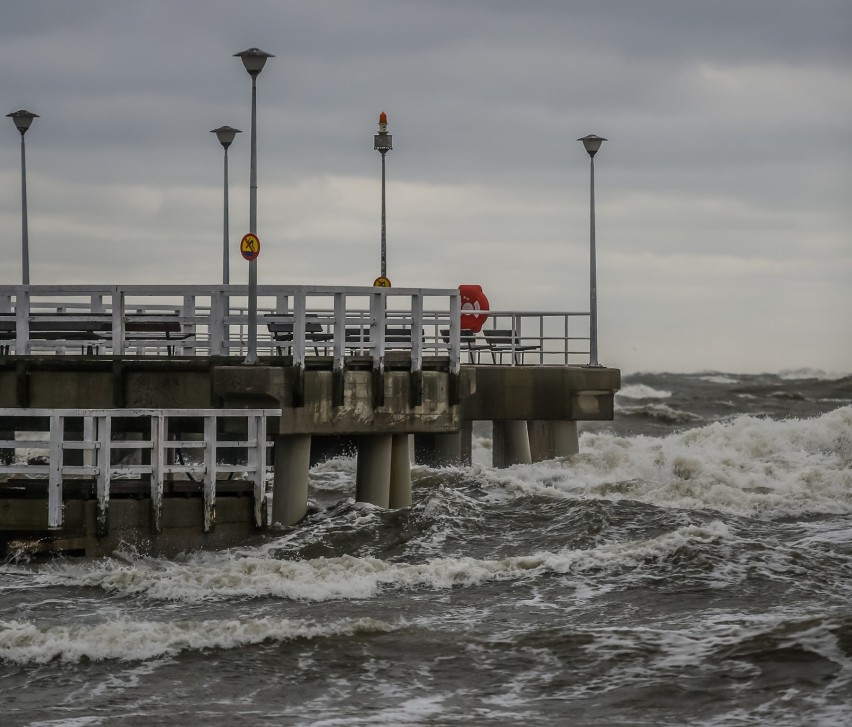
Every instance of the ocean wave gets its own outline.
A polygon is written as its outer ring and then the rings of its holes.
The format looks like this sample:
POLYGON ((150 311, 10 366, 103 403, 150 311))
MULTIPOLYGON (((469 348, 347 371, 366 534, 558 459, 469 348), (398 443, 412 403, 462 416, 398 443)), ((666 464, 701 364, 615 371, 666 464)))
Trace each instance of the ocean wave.
MULTIPOLYGON (((712 542, 730 538, 730 532, 725 524, 716 521, 703 525, 687 525, 652 538, 602 544, 589 549, 571 549, 495 559, 456 557, 435 558, 422 563, 396 563, 368 557, 345 556, 297 561, 275 559, 264 555, 237 555, 232 552, 200 554, 186 562, 144 559, 129 563, 105 559, 96 563, 65 563, 48 565, 34 578, 44 586, 93 587, 114 594, 146 597, 157 600, 193 603, 221 599, 271 597, 304 601, 361 600, 373 597, 387 589, 410 590, 420 588, 440 590, 476 586, 492 581, 505 581, 551 573, 579 573, 604 569, 633 568, 654 559, 662 559, 693 543, 712 542)), ((267 547, 258 553, 269 552, 267 547)))
POLYGON ((324 623, 300 620, 260 617, 245 621, 235 619, 219 620, 144 621, 124 618, 97 624, 84 624, 41 626, 29 621, 0 621, 0 660, 19 664, 46 663, 51 661, 78 662, 84 659, 95 661, 105 660, 140 661, 175 655, 181 652, 214 649, 232 649, 269 641, 285 641, 370 633, 383 633, 397 630, 400 626, 368 618, 346 619, 324 623))
POLYGON ((643 384, 628 384, 620 389, 615 396, 630 399, 651 399, 668 398, 672 396, 672 391, 656 389, 650 386, 643 384))
POLYGON ((818 368, 810 368, 806 367, 795 369, 785 369, 778 372, 777 377, 783 380, 807 380, 834 381, 852 377, 852 373, 848 372, 844 373, 835 371, 828 371, 818 368))
POLYGON ((699 380, 715 384, 726 385, 739 384, 741 380, 727 375, 719 374, 709 374, 707 375, 698 376, 699 380))
POLYGON ((773 420, 742 416, 658 439, 640 436, 628 438, 602 433, 583 433, 580 454, 573 457, 494 471, 498 486, 513 488, 523 493, 549 496, 601 498, 614 500, 628 498, 657 506, 690 509, 714 509, 731 514, 771 518, 812 514, 844 514, 852 512, 852 407, 843 407, 812 419, 773 420))
POLYGON ((664 404, 649 403, 649 404, 631 406, 627 405, 618 405, 617 410, 620 415, 626 416, 643 417, 674 424, 700 420, 699 416, 690 412, 677 409, 664 404))

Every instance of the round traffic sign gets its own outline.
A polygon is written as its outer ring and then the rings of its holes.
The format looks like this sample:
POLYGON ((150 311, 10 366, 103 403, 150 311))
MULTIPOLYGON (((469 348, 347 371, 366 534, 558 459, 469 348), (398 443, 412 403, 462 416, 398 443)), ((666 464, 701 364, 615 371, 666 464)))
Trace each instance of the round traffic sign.
POLYGON ((249 233, 244 235, 240 243, 240 251, 243 258, 249 261, 255 260, 258 256, 260 251, 260 242, 258 237, 254 233, 249 233))
POLYGON ((373 283, 373 287, 383 287, 388 288, 392 287, 391 282, 387 277, 381 276, 376 278, 373 283))

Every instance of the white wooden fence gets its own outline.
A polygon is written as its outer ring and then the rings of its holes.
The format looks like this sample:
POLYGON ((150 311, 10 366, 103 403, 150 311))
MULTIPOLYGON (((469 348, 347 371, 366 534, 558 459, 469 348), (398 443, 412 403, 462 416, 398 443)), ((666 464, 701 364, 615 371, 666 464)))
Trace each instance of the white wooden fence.
MULTIPOLYGON (((510 365, 585 364, 589 362, 589 312, 489 311, 483 331, 476 334, 460 331, 461 302, 458 290, 307 286, 258 286, 258 353, 263 356, 290 356, 295 366, 303 366, 307 356, 332 357, 334 370, 342 370, 346 359, 355 356, 371 359, 374 369, 383 369, 386 353, 399 350, 409 355, 413 372, 421 371, 424 357, 444 357, 455 374, 461 363, 510 365)), ((40 286, 0 286, 0 355, 58 354, 67 353, 119 356, 134 355, 241 356, 246 354, 249 327, 247 286, 40 286)))
POLYGON ((111 482, 117 478, 148 476, 154 532, 161 531, 164 483, 169 475, 182 474, 198 479, 203 497, 203 530, 208 533, 214 527, 217 474, 241 475, 253 485, 255 525, 260 528, 266 491, 265 471, 267 440, 266 417, 281 415, 281 409, 31 409, 3 408, 0 413, 6 435, 17 432, 15 439, 0 440, 0 451, 6 449, 8 464, 0 463, 0 474, 15 475, 36 481, 47 479, 48 497, 47 528, 58 529, 63 526, 63 482, 70 478, 94 478, 97 498, 98 534, 107 533, 111 482), (180 419, 203 419, 203 436, 198 439, 174 439, 185 430, 180 419), (219 439, 220 421, 227 419, 236 420, 231 429, 248 432, 245 439, 219 439), (117 439, 113 434, 121 420, 133 424, 134 431, 148 433, 140 439, 117 439), (246 464, 223 464, 217 454, 223 448, 242 450, 246 464), (82 451, 82 464, 66 464, 66 451, 82 451), (192 463, 175 463, 175 452, 192 451, 192 463), (68 423, 76 419, 76 437, 82 426, 82 438, 74 438, 68 423), (149 452, 148 456, 126 457, 129 451, 138 453, 149 452), (35 459, 32 450, 45 453, 35 459), (112 456, 119 451, 125 456, 112 456))

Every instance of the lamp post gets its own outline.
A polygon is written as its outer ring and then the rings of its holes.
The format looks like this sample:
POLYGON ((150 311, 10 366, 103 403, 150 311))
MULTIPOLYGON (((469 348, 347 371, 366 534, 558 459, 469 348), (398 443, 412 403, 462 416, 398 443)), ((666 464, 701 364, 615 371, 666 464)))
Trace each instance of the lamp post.
POLYGON ((218 140, 224 149, 224 210, 223 233, 223 285, 229 285, 229 204, 228 195, 229 191, 228 174, 228 149, 237 134, 242 132, 238 129, 227 126, 222 126, 210 132, 216 134, 218 140))
MULTIPOLYGON (((250 209, 249 232, 257 236, 257 170, 256 147, 256 83, 257 77, 263 68, 267 59, 274 56, 257 48, 252 48, 233 55, 241 58, 246 69, 252 79, 251 124, 250 155, 251 159, 250 176, 250 209)), ((248 340, 248 352, 244 363, 253 364, 258 363, 257 350, 257 259, 249 261, 248 340)))
POLYGON ((595 222, 594 171, 594 157, 606 139, 593 134, 579 138, 590 157, 590 287, 590 366, 600 366, 598 359, 597 314, 596 273, 595 222))
POLYGON ((22 109, 6 115, 12 119, 21 136, 21 167, 22 201, 22 281, 23 285, 29 285, 30 281, 29 274, 28 224, 27 207, 27 195, 25 149, 25 142, 24 137, 34 118, 39 118, 37 114, 22 109))
POLYGON ((385 193, 385 157, 388 151, 392 150, 392 135, 388 134, 387 129, 387 116, 385 112, 381 112, 379 118, 378 133, 374 135, 374 149, 380 152, 381 156, 381 277, 385 279, 387 275, 386 254, 386 216, 385 193))

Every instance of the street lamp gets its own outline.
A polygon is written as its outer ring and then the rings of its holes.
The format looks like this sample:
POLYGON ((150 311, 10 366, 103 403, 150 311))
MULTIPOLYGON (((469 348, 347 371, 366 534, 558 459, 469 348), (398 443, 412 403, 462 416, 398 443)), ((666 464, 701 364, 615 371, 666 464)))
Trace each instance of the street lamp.
MULTIPOLYGON (((250 210, 249 233, 257 236, 257 170, 256 147, 256 83, 257 77, 263 68, 267 59, 274 56, 257 48, 251 48, 233 55, 241 58, 245 67, 252 79, 251 126, 250 153, 251 160, 250 175, 250 210)), ((244 363, 253 364, 258 363, 257 350, 257 262, 256 258, 249 261, 248 342, 248 352, 244 363)))
POLYGON ((590 175, 590 366, 599 366, 598 357, 597 322, 596 268, 595 227, 594 165, 594 157, 606 139, 593 134, 577 139, 583 144, 590 157, 591 168, 590 175))
POLYGON ((381 156, 381 277, 385 279, 387 274, 386 257, 386 217, 385 194, 385 159, 386 153, 392 149, 392 135, 388 134, 387 129, 387 116, 385 112, 381 112, 379 116, 378 132, 374 137, 374 149, 380 152, 381 156))
POLYGON ((237 134, 242 132, 238 129, 227 126, 222 126, 210 132, 216 134, 218 140, 224 149, 224 210, 223 233, 223 285, 229 285, 229 205, 228 194, 229 190, 228 177, 228 149, 237 134))
POLYGON ((27 195, 25 149, 25 142, 24 137, 34 118, 39 118, 37 114, 22 109, 6 115, 12 119, 21 136, 21 161, 22 207, 22 279, 23 285, 29 285, 29 261, 28 238, 27 195))

